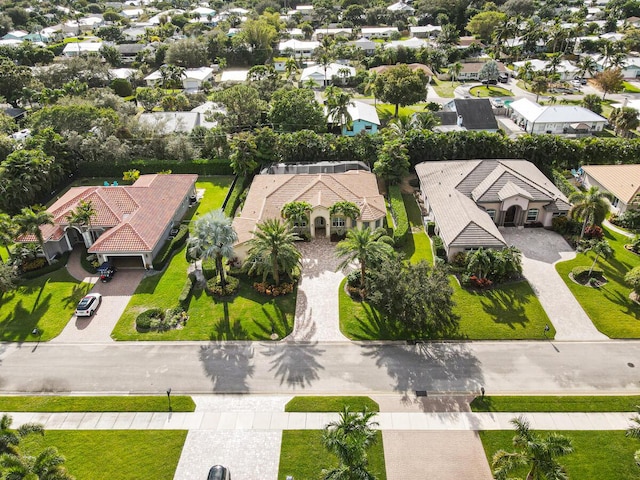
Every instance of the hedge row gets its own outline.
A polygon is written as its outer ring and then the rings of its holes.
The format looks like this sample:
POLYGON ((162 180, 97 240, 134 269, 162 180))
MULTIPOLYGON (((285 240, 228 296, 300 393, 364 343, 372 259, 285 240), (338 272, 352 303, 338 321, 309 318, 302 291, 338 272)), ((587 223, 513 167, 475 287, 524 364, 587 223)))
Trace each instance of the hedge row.
POLYGON ((185 310, 188 309, 190 296, 195 282, 195 275, 192 274, 188 275, 180 295, 178 298, 178 302, 181 308, 185 310))
POLYGON ((560 172, 556 170, 553 170, 553 179, 554 183, 563 194, 568 197, 573 193, 577 191, 576 187, 560 172))
POLYGON ((406 242, 409 229, 408 217, 399 185, 394 185, 389 187, 389 199, 392 213, 395 223, 395 227, 393 231, 393 238, 396 246, 402 246, 406 242))
POLYGON ((141 174, 152 174, 169 170, 175 174, 196 174, 205 176, 222 175, 233 175, 233 170, 227 160, 215 160, 197 159, 192 161, 182 162, 163 160, 136 160, 129 162, 116 163, 110 162, 84 162, 79 164, 76 174, 82 177, 90 177, 95 176, 98 171, 100 176, 121 178, 124 172, 133 169, 139 170, 141 174))
POLYGON ((248 183, 248 179, 245 177, 238 177, 235 182, 234 186, 226 202, 224 209, 225 214, 229 217, 233 218, 241 200, 241 195, 248 183))
POLYGON ((33 279, 41 276, 47 274, 51 273, 60 269, 66 265, 71 252, 65 252, 55 261, 51 264, 37 270, 26 272, 21 274, 21 278, 26 279, 33 279))
POLYGON ((181 225, 177 234, 172 240, 165 243, 165 244, 154 260, 152 265, 155 270, 162 270, 175 250, 177 250, 184 245, 188 237, 189 232, 188 225, 181 225))

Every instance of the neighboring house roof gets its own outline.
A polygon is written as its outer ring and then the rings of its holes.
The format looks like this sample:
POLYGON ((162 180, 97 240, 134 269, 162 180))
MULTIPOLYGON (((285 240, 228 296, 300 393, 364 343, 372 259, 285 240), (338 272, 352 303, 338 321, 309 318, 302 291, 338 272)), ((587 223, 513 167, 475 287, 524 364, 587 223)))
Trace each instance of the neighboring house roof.
MULTIPOLYGON (((486 62, 472 62, 470 63, 462 63, 462 67, 461 74, 474 73, 479 73, 486 62)), ((500 62, 496 62, 498 67, 498 72, 506 72, 508 71, 504 65, 504 64, 500 62)))
POLYGON ((101 42, 73 42, 66 45, 63 50, 63 54, 76 53, 76 54, 91 53, 99 53, 102 47, 103 43, 101 42))
POLYGON ((381 45, 385 48, 394 48, 403 47, 409 49, 417 49, 425 47, 430 45, 429 42, 423 39, 414 37, 404 40, 398 40, 390 41, 381 45))
POLYGON ((582 167, 583 171, 601 185, 608 191, 627 205, 631 203, 636 195, 640 194, 640 164, 631 164, 629 165, 588 165, 582 167))
POLYGON ((206 79, 210 78, 213 73, 213 68, 207 67, 201 67, 197 68, 186 69, 184 79, 192 79, 201 81, 205 81, 206 79))
POLYGON ((420 181, 422 190, 426 195, 443 241, 450 247, 500 247, 506 244, 496 225, 483 208, 477 204, 501 203, 504 199, 519 195, 534 201, 546 201, 561 211, 568 211, 570 206, 566 198, 548 178, 532 163, 524 160, 465 160, 455 161, 423 162, 415 166, 420 181))
POLYGON ((375 175, 369 172, 353 170, 345 173, 325 174, 263 174, 255 176, 248 193, 240 217, 235 218, 233 223, 238 235, 238 243, 244 243, 252 238, 256 224, 271 218, 281 218, 281 209, 285 204, 295 201, 308 201, 313 208, 320 207, 328 208, 339 201, 347 201, 355 203, 361 209, 361 221, 374 221, 387 215, 383 196, 379 192, 375 175))
POLYGON ((109 74, 110 78, 128 79, 132 77, 137 73, 137 69, 127 68, 114 68, 109 70, 109 74))
POLYGON ((221 75, 220 82, 242 82, 246 81, 249 70, 224 70, 221 75))
POLYGON ((387 7, 387 11, 400 12, 412 13, 416 10, 414 8, 408 5, 403 1, 399 1, 399 2, 393 4, 387 7))
MULTIPOLYGON (((352 121, 357 121, 359 120, 368 122, 380 126, 380 120, 376 108, 372 105, 359 101, 353 100, 347 107, 350 116, 352 121)), ((337 123, 331 115, 328 119, 328 123, 337 123)))
POLYGON ((138 43, 134 43, 132 44, 120 44, 116 45, 117 50, 123 55, 135 55, 140 52, 146 49, 147 45, 142 44, 138 43))
POLYGON ((568 105, 560 105, 542 106, 526 98, 523 98, 510 103, 509 108, 528 121, 537 123, 541 122, 546 123, 580 123, 607 122, 605 118, 583 107, 568 105))
MULTIPOLYGON (((78 205, 80 201, 90 201, 97 213, 92 220, 92 227, 108 229, 96 241, 89 250, 90 253, 107 253, 150 252, 155 248, 185 197, 193 188, 197 175, 156 175, 142 175, 132 186, 103 186, 73 187, 46 210, 54 216, 54 224, 41 227, 45 241, 61 239, 64 234, 64 228, 69 225, 67 217, 78 205)), ((18 240, 22 242, 36 241, 34 235, 24 235, 18 240)))
POLYGON ((442 120, 444 125, 457 123, 461 120, 461 126, 468 130, 498 130, 498 125, 489 99, 455 99, 449 103, 447 107, 456 113, 455 122, 449 124, 451 116, 442 116, 442 120), (458 116, 462 117, 460 120, 458 116))
POLYGON ((196 126, 203 126, 207 128, 215 127, 218 123, 206 121, 205 115, 198 112, 190 111, 192 112, 158 112, 142 113, 139 118, 139 122, 143 125, 154 129, 159 134, 164 135, 176 132, 190 133, 196 126))
POLYGON ((356 73, 355 68, 348 65, 336 63, 331 63, 326 66, 326 71, 324 65, 315 65, 304 68, 301 74, 300 81, 303 82, 309 78, 318 79, 322 79, 326 78, 328 80, 335 76, 340 76, 343 71, 348 72, 347 77, 354 77, 356 73))
POLYGON ((430 24, 423 26, 410 26, 410 31, 412 34, 421 33, 426 33, 439 32, 443 29, 442 28, 441 26, 436 26, 430 24))
POLYGON ((314 50, 320 46, 320 42, 316 41, 305 41, 293 39, 279 42, 278 50, 282 52, 288 49, 297 50, 314 50))

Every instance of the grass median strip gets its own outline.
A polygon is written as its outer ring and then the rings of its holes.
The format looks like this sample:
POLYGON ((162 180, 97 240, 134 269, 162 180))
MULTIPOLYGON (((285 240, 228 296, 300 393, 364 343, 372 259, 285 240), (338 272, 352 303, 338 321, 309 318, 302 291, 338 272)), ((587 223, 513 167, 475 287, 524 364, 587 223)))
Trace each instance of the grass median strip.
MULTIPOLYGON (((0 397, 0 411, 5 412, 161 412, 168 411, 168 400, 165 394, 156 396, 8 396, 0 397)), ((171 397, 172 412, 192 412, 196 409, 192 397, 176 395, 171 397)))
POLYGON ((338 412, 342 411, 344 406, 348 406, 350 410, 355 412, 360 411, 366 406, 369 411, 379 412, 379 404, 368 397, 364 396, 298 396, 289 401, 285 407, 285 412, 338 412))
POLYGON ((473 412, 632 412, 636 411, 636 406, 640 404, 640 395, 632 396, 494 396, 476 397, 470 405, 473 412))

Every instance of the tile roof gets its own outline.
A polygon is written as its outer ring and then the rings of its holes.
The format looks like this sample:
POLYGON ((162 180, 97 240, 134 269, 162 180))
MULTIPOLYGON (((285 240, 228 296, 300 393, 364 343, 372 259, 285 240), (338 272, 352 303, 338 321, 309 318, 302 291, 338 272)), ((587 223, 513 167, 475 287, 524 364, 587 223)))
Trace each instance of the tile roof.
POLYGON ((235 218, 233 224, 238 234, 238 243, 243 243, 252 238, 256 224, 270 218, 281 218, 280 211, 285 204, 294 201, 308 201, 313 208, 320 207, 328 208, 339 201, 349 201, 358 205, 361 211, 361 221, 374 221, 387 215, 384 199, 379 192, 375 175, 369 172, 353 170, 344 173, 326 174, 263 174, 255 176, 250 188, 240 217, 235 218))
MULTIPOLYGON (((92 220, 92 227, 107 229, 88 250, 92 253, 117 253, 124 254, 136 252, 151 252, 161 239, 164 231, 185 198, 193 188, 198 175, 157 175, 142 175, 132 186, 72 187, 47 210, 54 216, 54 226, 45 225, 41 229, 45 240, 59 240, 64 234, 64 228, 69 225, 67 217, 77 206, 81 200, 91 201, 96 213, 92 220)), ((22 236, 19 241, 34 241, 26 236, 22 236)))
POLYGON ((626 204, 630 204, 634 197, 640 193, 640 164, 634 164, 630 165, 590 165, 581 167, 587 174, 608 191, 626 204))

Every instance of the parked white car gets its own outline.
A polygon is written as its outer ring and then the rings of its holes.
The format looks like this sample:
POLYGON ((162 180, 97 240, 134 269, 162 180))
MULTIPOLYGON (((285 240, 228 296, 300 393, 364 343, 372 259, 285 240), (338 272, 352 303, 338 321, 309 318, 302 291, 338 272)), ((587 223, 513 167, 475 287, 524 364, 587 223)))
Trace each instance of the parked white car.
POLYGON ((90 317, 94 314, 101 302, 101 294, 97 293, 88 293, 78 304, 75 313, 76 317, 86 316, 90 317))

